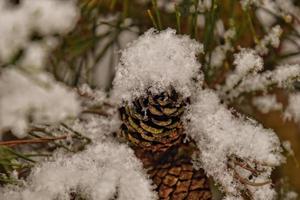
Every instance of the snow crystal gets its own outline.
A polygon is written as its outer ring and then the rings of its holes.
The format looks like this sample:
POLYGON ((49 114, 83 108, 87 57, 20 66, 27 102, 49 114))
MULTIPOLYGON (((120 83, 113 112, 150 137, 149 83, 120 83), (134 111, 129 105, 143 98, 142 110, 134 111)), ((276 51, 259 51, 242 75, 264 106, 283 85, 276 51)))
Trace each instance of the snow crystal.
MULTIPOLYGON (((273 131, 269 129, 264 129, 263 127, 252 120, 234 116, 225 106, 219 103, 219 99, 215 92, 208 90, 204 90, 199 92, 196 98, 192 99, 192 103, 186 116, 186 131, 196 142, 200 152, 199 162, 208 175, 214 178, 216 182, 222 185, 223 189, 227 194, 231 194, 235 196, 239 196, 239 190, 242 190, 244 186, 233 176, 237 172, 248 181, 247 174, 243 168, 229 168, 228 165, 232 156, 240 158, 247 162, 253 162, 257 163, 258 168, 263 167, 265 171, 250 181, 255 182, 263 182, 268 181, 273 167, 281 164, 282 160, 280 144, 279 140, 273 131)), ((270 184, 266 184, 260 190, 258 186, 246 188, 251 191, 256 199, 272 199, 275 194, 270 184)), ((239 199, 237 197, 232 199, 239 199)))
POLYGON ((290 156, 294 156, 295 154, 292 148, 290 141, 286 141, 288 140, 282 142, 283 149, 284 148, 287 152, 290 156))
POLYGON ((263 96, 255 97, 252 102, 254 106, 255 106, 263 113, 267 113, 274 110, 280 110, 282 109, 282 105, 279 101, 278 103, 275 95, 267 95, 263 96))
POLYGON ((88 137, 92 140, 96 142, 102 142, 114 135, 111 133, 118 131, 119 128, 121 124, 121 121, 118 114, 117 109, 106 109, 107 113, 109 111, 111 115, 112 116, 102 116, 94 114, 86 114, 85 116, 81 116, 81 119, 78 119, 71 123, 70 124, 73 130, 79 132, 88 137))
POLYGON ((279 25, 275 25, 270 31, 263 39, 259 41, 259 43, 255 48, 257 52, 261 55, 267 54, 269 51, 267 47, 269 45, 270 45, 275 48, 277 48, 279 46, 280 42, 280 37, 283 31, 279 25))
POLYGON ((300 102, 300 93, 289 94, 289 100, 288 105, 285 111, 284 115, 285 119, 292 119, 298 122, 299 120, 300 122, 300 106, 299 108, 300 102))
POLYGON ((222 45, 217 46, 212 52, 212 53, 211 57, 214 59, 211 59, 211 66, 217 68, 217 67, 221 67, 223 63, 226 58, 226 53, 231 50, 233 49, 232 46, 231 41, 235 36, 236 32, 235 29, 229 29, 224 33, 223 37, 225 41, 226 42, 222 45))
POLYGON ((270 71, 266 71, 262 73, 258 74, 251 74, 243 78, 240 84, 239 85, 229 92, 229 94, 225 94, 226 98, 231 99, 232 99, 239 96, 240 94, 244 92, 263 91, 267 90, 269 86, 276 86, 282 88, 288 87, 292 87, 293 82, 300 78, 300 68, 299 64, 290 65, 286 64, 287 65, 281 65, 276 67, 275 70, 270 71))
POLYGON ((29 118, 36 123, 55 123, 65 119, 68 117, 73 117, 78 114, 80 106, 75 94, 67 88, 61 84, 56 82, 49 74, 43 73, 36 74, 33 76, 23 71, 11 67, 4 70, 2 70, 0 78, 0 130, 7 129, 11 129, 14 134, 19 137, 24 137, 26 134, 26 130, 29 124, 29 118))
POLYGON ((241 80, 247 75, 250 73, 255 73, 263 69, 263 61, 262 59, 254 50, 250 49, 240 49, 242 50, 238 53, 234 55, 234 61, 233 63, 236 67, 234 71, 230 74, 227 76, 226 81, 222 89, 224 93, 225 92, 235 87, 238 83, 241 80))
POLYGON ((105 91, 101 90, 90 89, 92 88, 87 84, 82 84, 77 90, 79 95, 84 98, 84 101, 81 102, 84 104, 88 104, 89 107, 91 107, 94 105, 100 105, 104 103, 107 99, 107 94, 105 91))
POLYGON ((296 79, 299 79, 300 75, 300 65, 298 64, 294 64, 296 65, 284 65, 277 67, 277 68, 274 72, 272 77, 272 81, 278 84, 279 87, 287 87, 291 85, 296 79))
POLYGON ((243 49, 237 54, 235 54, 234 61, 235 62, 233 62, 236 67, 235 70, 236 73, 242 75, 247 73, 250 71, 260 71, 263 67, 263 62, 261 57, 256 54, 253 50, 249 49, 243 49))
POLYGON ((27 185, 23 187, 8 188, 0 189, 0 199, 5 200, 21 200, 41 199, 45 200, 60 199, 69 199, 72 192, 77 192, 87 198, 94 200, 107 200, 112 199, 116 195, 119 200, 155 200, 156 196, 150 183, 142 169, 142 165, 134 155, 132 150, 127 147, 128 146, 112 143, 104 143, 91 147, 85 151, 71 156, 63 155, 57 156, 56 161, 52 161, 45 162, 34 168, 28 179, 27 185))
POLYGON ((145 33, 145 34, 129 45, 127 49, 123 50, 119 65, 117 67, 116 76, 114 82, 114 96, 119 99, 129 101, 137 97, 144 95, 148 89, 154 93, 158 93, 166 89, 167 87, 172 86, 179 92, 186 97, 191 95, 193 86, 193 78, 199 78, 196 77, 201 66, 197 61, 196 55, 202 51, 202 45, 191 39, 187 36, 182 36, 176 35, 174 30, 170 29, 160 32, 151 29, 145 33))

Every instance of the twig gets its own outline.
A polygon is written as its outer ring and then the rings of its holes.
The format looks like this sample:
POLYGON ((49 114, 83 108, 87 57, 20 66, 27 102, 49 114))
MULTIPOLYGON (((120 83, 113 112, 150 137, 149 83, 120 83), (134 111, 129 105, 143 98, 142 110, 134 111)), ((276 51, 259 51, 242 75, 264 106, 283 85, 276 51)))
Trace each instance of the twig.
POLYGON ((81 138, 86 139, 88 143, 91 143, 92 141, 89 137, 85 136, 79 132, 73 129, 66 124, 64 123, 60 124, 65 128, 73 133, 78 137, 81 138))
POLYGON ((8 146, 12 146, 21 145, 30 144, 45 143, 57 140, 66 139, 67 137, 65 134, 64 136, 54 137, 45 138, 33 139, 17 140, 4 141, 0 141, 0 145, 8 146))
MULTIPOLYGON (((234 157, 232 158, 235 165, 237 165, 244 169, 249 171, 253 173, 254 175, 258 175, 260 173, 264 172, 264 170, 261 170, 255 169, 252 167, 246 162, 242 159, 236 156, 232 156, 234 157)), ((260 163, 254 162, 256 165, 260 163)))
POLYGON ((229 166, 233 171, 234 172, 234 176, 237 180, 243 184, 257 187, 273 183, 270 181, 261 182, 255 183, 257 182, 252 182, 243 177, 237 172, 235 167, 238 166, 239 166, 246 170, 250 171, 253 175, 256 175, 260 172, 257 170, 252 168, 249 164, 245 162, 245 163, 240 162, 238 157, 235 156, 229 159, 232 159, 234 166, 230 165, 229 166))
POLYGON ((238 179, 236 180, 238 180, 243 184, 244 184, 257 187, 269 184, 273 183, 270 181, 260 182, 258 183, 249 181, 245 178, 244 178, 237 173, 235 169, 234 170, 234 177, 238 179))

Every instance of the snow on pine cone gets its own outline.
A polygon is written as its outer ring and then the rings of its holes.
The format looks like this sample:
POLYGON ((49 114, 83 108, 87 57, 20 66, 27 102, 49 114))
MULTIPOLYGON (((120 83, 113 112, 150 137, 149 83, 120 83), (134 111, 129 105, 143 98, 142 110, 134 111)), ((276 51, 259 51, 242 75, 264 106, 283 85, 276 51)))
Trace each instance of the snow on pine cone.
POLYGON ((197 151, 196 147, 192 142, 188 143, 183 142, 185 136, 183 132, 184 128, 181 119, 182 116, 188 103, 188 99, 184 99, 180 94, 176 92, 174 88, 169 88, 166 91, 156 95, 152 95, 149 91, 147 96, 138 98, 131 103, 127 103, 119 109, 122 121, 118 136, 129 142, 135 152, 136 156, 140 159, 154 183, 160 199, 181 200, 185 199, 194 200, 204 200, 212 198, 207 177, 202 169, 198 170, 194 169, 191 160, 191 155, 197 151))

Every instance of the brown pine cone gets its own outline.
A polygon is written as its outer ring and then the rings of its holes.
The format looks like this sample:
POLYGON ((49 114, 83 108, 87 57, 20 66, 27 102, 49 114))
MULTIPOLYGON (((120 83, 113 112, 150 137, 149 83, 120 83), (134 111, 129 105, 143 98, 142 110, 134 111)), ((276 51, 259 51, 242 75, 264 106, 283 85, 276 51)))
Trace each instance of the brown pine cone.
POLYGON ((137 98, 133 103, 128 103, 119 109, 123 123, 119 132, 119 137, 129 141, 131 145, 138 146, 144 149, 155 152, 160 151, 164 151, 174 145, 182 143, 183 129, 182 123, 180 119, 185 109, 187 101, 180 96, 174 89, 170 89, 158 95, 152 95, 150 94, 146 97, 137 98))
POLYGON ((156 186, 156 189, 161 200, 207 200, 212 198, 207 177, 205 175, 203 170, 198 170, 194 169, 191 160, 192 153, 198 151, 192 142, 187 144, 183 142, 185 137, 183 130, 183 125, 181 118, 189 99, 185 99, 172 88, 164 92, 158 95, 153 95, 149 92, 147 97, 141 97, 130 103, 126 102, 124 106, 119 109, 123 123, 118 133, 118 137, 128 142, 130 146, 134 149, 136 155, 142 162, 145 168, 156 186))
POLYGON ((177 146, 173 147, 167 151, 163 153, 158 153, 154 154, 153 152, 142 150, 143 149, 134 148, 136 155, 143 163, 149 175, 153 182, 156 186, 156 190, 161 200, 208 200, 212 199, 212 195, 210 190, 209 183, 208 179, 202 169, 198 170, 194 169, 190 157, 191 153, 194 151, 191 143, 189 144, 184 144, 177 146))

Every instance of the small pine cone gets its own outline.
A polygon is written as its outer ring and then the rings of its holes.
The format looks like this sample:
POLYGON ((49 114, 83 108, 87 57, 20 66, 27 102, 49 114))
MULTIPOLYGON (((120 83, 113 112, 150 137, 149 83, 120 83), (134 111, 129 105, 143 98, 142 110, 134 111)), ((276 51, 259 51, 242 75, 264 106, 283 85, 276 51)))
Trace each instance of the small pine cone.
POLYGON ((181 143, 183 138, 183 127, 180 119, 185 109, 187 102, 174 89, 170 89, 158 95, 154 95, 150 94, 146 97, 141 97, 137 99, 131 104, 127 104, 119 109, 123 123, 119 132, 119 137, 123 138, 132 144, 141 148, 155 152, 158 151, 164 151, 174 145, 181 143))

